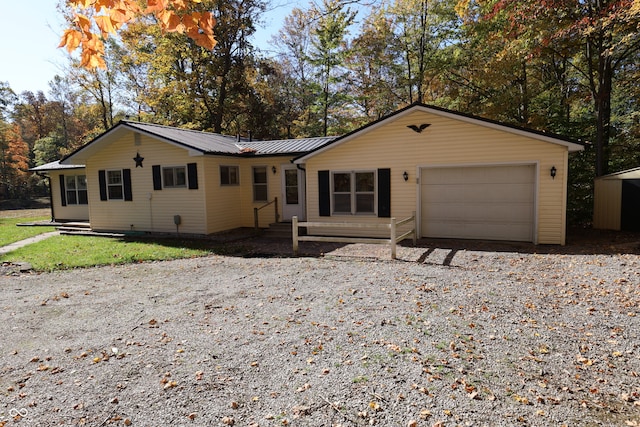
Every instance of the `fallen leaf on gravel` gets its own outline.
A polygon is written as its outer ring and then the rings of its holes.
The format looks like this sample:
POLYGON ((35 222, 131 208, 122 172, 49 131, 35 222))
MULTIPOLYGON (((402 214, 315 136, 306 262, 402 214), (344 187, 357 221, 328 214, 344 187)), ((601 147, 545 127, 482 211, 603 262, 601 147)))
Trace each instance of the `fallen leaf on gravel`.
POLYGON ((128 418, 127 417, 124 421, 124 425, 127 426, 128 426, 132 425, 132 421, 128 418))
POLYGON ((230 404, 230 407, 233 409, 238 409, 239 405, 238 402, 234 401, 233 400, 230 404))
POLYGON ((515 401, 525 405, 529 405, 530 403, 530 401, 525 397, 520 396, 516 394, 513 397, 515 401))
POLYGON ((196 417, 197 416, 196 413, 191 413, 186 417, 193 421, 196 417))
POLYGON ((235 422, 234 418, 230 417, 223 417, 222 422, 225 425, 233 426, 235 423, 235 422))
POLYGON ((302 392, 307 390, 312 387, 311 386, 309 383, 305 383, 305 384, 299 387, 296 391, 298 392, 302 392))
POLYGON ((175 381, 168 381, 164 384, 163 389, 166 390, 170 388, 173 388, 177 386, 177 382, 175 381))
POLYGON ((311 408, 307 406, 299 405, 297 405, 292 408, 292 412, 295 418, 297 418, 308 415, 311 413, 311 408))

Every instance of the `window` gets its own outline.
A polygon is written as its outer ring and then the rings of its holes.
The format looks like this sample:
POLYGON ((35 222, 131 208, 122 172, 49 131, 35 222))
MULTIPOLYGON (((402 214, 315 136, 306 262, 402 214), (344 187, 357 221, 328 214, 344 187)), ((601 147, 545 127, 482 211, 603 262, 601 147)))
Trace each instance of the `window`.
POLYGON ((82 204, 88 204, 86 176, 82 175, 73 176, 67 175, 65 177, 66 199, 67 204, 75 205, 82 204))
POLYGON ((220 179, 221 185, 239 185, 239 166, 220 166, 220 179))
POLYGON ((124 192, 123 183, 122 170, 111 170, 107 172, 107 192, 109 200, 123 200, 123 196, 124 192))
POLYGON ((186 187, 187 182, 186 175, 186 169, 183 165, 178 167, 168 167, 162 168, 163 184, 163 188, 179 188, 186 187))
POLYGON ((253 189, 254 201, 259 202, 264 202, 268 201, 267 182, 267 166, 262 166, 260 167, 253 167, 252 171, 253 181, 253 189))
POLYGON ((298 174, 297 169, 285 169, 285 204, 299 204, 298 174))
POLYGON ((335 172, 332 174, 333 180, 332 194, 333 200, 333 212, 339 214, 371 214, 375 213, 375 172, 371 171, 364 171, 360 172, 335 172))

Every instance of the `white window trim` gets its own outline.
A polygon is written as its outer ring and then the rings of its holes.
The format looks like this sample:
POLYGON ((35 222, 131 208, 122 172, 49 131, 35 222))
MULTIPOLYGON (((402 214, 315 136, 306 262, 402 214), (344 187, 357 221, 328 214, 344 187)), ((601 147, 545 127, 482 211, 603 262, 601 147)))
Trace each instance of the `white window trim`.
POLYGON ((123 169, 111 169, 106 171, 105 176, 106 180, 107 200, 112 201, 124 201, 125 198, 124 193, 124 174, 123 169), (120 184, 109 184, 109 172, 120 172, 120 184), (121 191, 122 197, 120 198, 112 198, 110 193, 109 188, 119 186, 121 187, 121 191))
MULTIPOLYGON (((377 216, 377 199, 378 195, 377 176, 377 170, 373 169, 364 169, 360 170, 335 170, 330 171, 330 190, 331 214, 337 216, 344 215, 373 216, 377 216), (357 203, 356 200, 356 195, 360 193, 363 194, 370 194, 370 192, 356 192, 356 182, 355 175, 358 173, 373 173, 374 179, 374 187, 373 194, 374 198, 373 203, 373 211, 369 212, 356 212, 357 203), (351 174, 350 183, 350 192, 351 212, 336 212, 335 209, 334 187, 335 189, 334 176, 336 174, 351 174)), ((336 194, 347 194, 343 192, 339 192, 336 194)))
POLYGON ((252 188, 253 196, 253 202, 258 203, 263 203, 269 201, 269 193, 268 189, 269 179, 269 169, 267 165, 253 165, 251 171, 252 188), (265 171, 266 183, 255 183, 255 169, 264 167, 265 171), (256 197, 255 185, 265 186, 266 190, 266 198, 263 200, 257 200, 256 197))
POLYGON ((86 185, 84 189, 79 188, 78 177, 82 176, 85 177, 85 185, 86 183, 86 175, 81 174, 79 175, 65 175, 65 197, 67 205, 80 206, 88 204, 88 191, 86 185), (80 191, 84 191, 87 195, 87 203, 80 203, 80 199, 79 194, 80 191), (75 184, 75 189, 69 189, 67 185, 67 178, 74 178, 75 184), (76 199, 76 203, 69 202, 69 192, 75 192, 76 199))
POLYGON ((161 169, 162 189, 183 189, 188 187, 188 173, 186 165, 176 165, 174 166, 162 166, 161 169), (181 167, 184 171, 185 177, 185 183, 182 185, 177 185, 167 186, 165 182, 165 170, 172 169, 173 173, 174 182, 178 181, 177 180, 176 169, 181 167))
POLYGON ((227 187, 235 186, 239 186, 240 184, 240 167, 237 165, 231 165, 221 164, 219 166, 220 186, 227 187), (236 170, 236 177, 237 181, 236 183, 232 183, 226 184, 222 183, 222 168, 235 168, 236 170))

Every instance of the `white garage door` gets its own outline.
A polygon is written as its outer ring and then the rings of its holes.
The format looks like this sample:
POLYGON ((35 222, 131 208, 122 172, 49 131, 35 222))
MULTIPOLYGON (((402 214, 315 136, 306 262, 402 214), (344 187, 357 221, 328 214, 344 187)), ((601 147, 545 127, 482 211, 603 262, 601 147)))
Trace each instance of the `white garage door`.
POLYGON ((526 241, 533 241, 535 194, 535 165, 499 166, 426 168, 421 171, 421 234, 425 237, 499 240, 526 241))

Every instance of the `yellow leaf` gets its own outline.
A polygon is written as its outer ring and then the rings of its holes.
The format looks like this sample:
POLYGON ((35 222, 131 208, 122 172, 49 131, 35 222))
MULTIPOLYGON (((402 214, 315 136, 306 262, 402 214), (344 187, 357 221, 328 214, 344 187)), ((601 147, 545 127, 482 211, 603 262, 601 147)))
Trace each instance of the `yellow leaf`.
POLYGON ((62 37, 61 41, 58 47, 62 47, 66 46, 67 49, 70 53, 76 49, 81 43, 82 35, 79 31, 72 29, 66 29, 62 37))
POLYGON ((102 69, 106 68, 106 64, 100 53, 94 50, 89 49, 85 50, 83 49, 81 56, 81 66, 87 68, 93 69, 94 68, 102 68, 102 69))
POLYGON ((95 16, 94 19, 98 27, 104 36, 108 34, 115 33, 115 29, 112 21, 110 16, 99 15, 101 16, 95 16))
POLYGON ((91 22, 90 20, 87 16, 79 14, 75 17, 74 21, 83 33, 87 33, 91 32, 91 22))
POLYGON ((147 8, 145 11, 147 14, 160 12, 166 10, 167 6, 165 0, 148 0, 147 3, 147 8))

